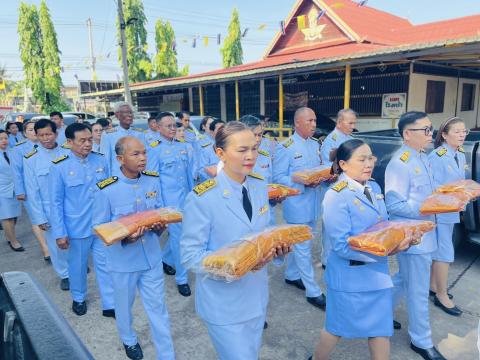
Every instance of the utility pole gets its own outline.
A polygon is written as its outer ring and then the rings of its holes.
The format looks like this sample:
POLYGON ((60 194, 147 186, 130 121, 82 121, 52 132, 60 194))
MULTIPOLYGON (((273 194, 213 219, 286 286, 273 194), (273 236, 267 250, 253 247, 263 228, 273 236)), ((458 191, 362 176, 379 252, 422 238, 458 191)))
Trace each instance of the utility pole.
POLYGON ((96 81, 97 80, 96 69, 96 59, 94 55, 93 48, 93 44, 92 27, 92 23, 91 18, 87 18, 87 23, 89 38, 90 58, 91 69, 92 73, 92 80, 96 81))
POLYGON ((124 81, 125 101, 131 105, 132 105, 132 102, 130 90, 128 78, 128 71, 127 52, 127 48, 125 32, 126 24, 124 19, 123 8, 122 0, 118 0, 118 18, 120 26, 121 43, 119 45, 121 46, 122 54, 123 80, 124 81))

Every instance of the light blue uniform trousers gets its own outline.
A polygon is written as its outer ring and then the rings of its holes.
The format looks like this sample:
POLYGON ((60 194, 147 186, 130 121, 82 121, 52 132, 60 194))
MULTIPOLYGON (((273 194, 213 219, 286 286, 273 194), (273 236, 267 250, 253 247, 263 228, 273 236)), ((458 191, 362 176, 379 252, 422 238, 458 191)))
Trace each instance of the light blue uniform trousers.
POLYGON ((408 315, 408 330, 412 343, 419 348, 425 349, 433 347, 429 317, 429 293, 431 260, 431 253, 423 254, 416 254, 398 253, 397 258, 399 265, 399 272, 392 278, 394 285, 393 300, 394 309, 405 295, 406 298, 408 315))
POLYGON ((116 322, 118 331, 122 342, 129 346, 137 344, 137 337, 135 332, 132 327, 132 308, 138 288, 150 325, 153 343, 156 349, 157 359, 166 360, 175 360, 173 344, 170 332, 170 324, 167 309, 164 300, 164 280, 161 262, 150 270, 131 272, 110 272, 113 283, 114 291, 116 322))
POLYGON ((55 271, 61 279, 67 278, 69 277, 68 268, 68 250, 63 250, 57 247, 55 238, 50 227, 45 233, 46 241, 52 265, 55 271))
MULTIPOLYGON (((288 254, 287 261, 287 266, 285 272, 285 278, 289 280, 294 280, 301 279, 306 289, 306 297, 318 297, 323 293, 315 280, 315 275, 313 267, 311 250, 312 240, 310 240, 294 245, 294 251, 288 254)), ((305 224, 312 227, 313 232, 315 232, 316 226, 316 220, 305 224)))
POLYGON ((219 360, 254 360, 258 359, 260 350, 264 324, 265 320, 265 316, 261 316, 245 322, 236 324, 221 325, 217 325, 206 322, 207 328, 211 339, 216 351, 219 360))
POLYGON ((92 251, 94 268, 95 268, 96 279, 102 303, 102 310, 114 309, 113 290, 112 282, 109 274, 106 269, 105 247, 100 239, 93 235, 86 238, 76 239, 69 238, 70 244, 68 258, 68 270, 70 281, 70 289, 73 301, 80 302, 86 301, 87 293, 87 275, 88 259, 90 251, 92 251))
POLYGON ((180 248, 180 241, 182 233, 182 223, 174 223, 168 225, 168 240, 165 245, 162 257, 164 262, 169 265, 175 267, 176 272, 175 276, 176 284, 180 285, 188 283, 188 274, 186 269, 181 265, 180 248))

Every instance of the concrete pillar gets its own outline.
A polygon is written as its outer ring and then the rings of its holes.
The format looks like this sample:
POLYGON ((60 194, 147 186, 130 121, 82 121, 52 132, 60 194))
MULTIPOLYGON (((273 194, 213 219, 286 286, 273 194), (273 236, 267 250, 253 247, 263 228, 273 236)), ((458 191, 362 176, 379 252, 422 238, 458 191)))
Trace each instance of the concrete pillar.
POLYGON ((220 96, 221 114, 221 118, 223 121, 227 121, 227 117, 226 98, 226 94, 225 83, 221 83, 223 84, 220 84, 220 96))

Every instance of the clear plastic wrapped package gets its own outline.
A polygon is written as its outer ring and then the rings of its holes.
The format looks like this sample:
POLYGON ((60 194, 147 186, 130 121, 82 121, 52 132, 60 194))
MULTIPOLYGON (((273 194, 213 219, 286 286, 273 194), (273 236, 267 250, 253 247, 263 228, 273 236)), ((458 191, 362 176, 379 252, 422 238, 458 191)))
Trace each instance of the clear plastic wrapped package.
POLYGON ((202 262, 202 267, 205 272, 228 281, 232 281, 241 277, 251 270, 267 256, 272 249, 278 246, 283 245, 287 246, 302 242, 313 238, 312 229, 306 225, 287 224, 270 227, 262 232, 248 235, 238 241, 221 248, 204 258, 202 262))
POLYGON ((393 252, 397 247, 405 241, 409 241, 410 244, 418 244, 422 236, 426 233, 434 229, 435 225, 432 221, 410 220, 402 221, 387 221, 381 222, 371 227, 364 232, 355 236, 349 237, 348 242, 352 249, 380 256, 387 256, 393 252))
POLYGON ((284 197, 294 196, 300 194, 300 190, 292 188, 284 185, 278 184, 268 184, 268 196, 270 200, 279 198, 284 197))
POLYGON ((327 166, 319 166, 317 167, 296 172, 292 174, 292 181, 299 184, 309 185, 315 183, 327 181, 331 181, 335 179, 337 175, 333 175, 331 171, 331 167, 327 166))
POLYGON ((469 200, 473 200, 480 197, 480 184, 470 179, 460 180, 450 183, 443 185, 436 189, 435 193, 463 193, 469 196, 469 200))
POLYGON ((420 215, 430 215, 453 212, 458 212, 463 210, 469 201, 469 195, 461 192, 455 192, 451 193, 434 193, 428 197, 422 204, 420 208, 420 215))
POLYGON ((176 208, 158 208, 160 209, 148 210, 132 214, 118 219, 114 221, 96 226, 93 229, 98 236, 103 240, 106 245, 110 245, 127 237, 135 233, 142 226, 150 227, 154 224, 159 223, 165 224, 181 222, 182 220, 182 215, 176 208))

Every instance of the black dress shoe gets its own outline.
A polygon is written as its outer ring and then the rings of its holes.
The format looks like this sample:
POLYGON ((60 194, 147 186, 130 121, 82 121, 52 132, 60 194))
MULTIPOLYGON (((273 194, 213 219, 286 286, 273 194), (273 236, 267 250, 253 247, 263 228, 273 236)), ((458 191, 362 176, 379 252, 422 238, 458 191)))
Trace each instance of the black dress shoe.
POLYGON ((137 344, 130 346, 128 346, 124 344, 125 351, 128 358, 134 360, 139 360, 143 359, 143 352, 139 344, 137 342, 137 344))
POLYGON ((268 324, 266 320, 264 323, 264 325, 263 329, 267 329, 268 328, 268 324))
POLYGON ((305 287, 302 280, 300 279, 295 280, 291 280, 285 279, 285 283, 289 285, 291 285, 301 290, 305 290, 305 287))
POLYGON ((65 279, 61 279, 60 286, 61 290, 66 291, 68 291, 70 289, 69 278, 63 278, 65 279))
POLYGON ((436 295, 434 297, 434 305, 438 307, 444 311, 446 313, 453 316, 460 316, 463 312, 455 305, 451 308, 449 308, 442 304, 436 295))
MULTIPOLYGON (((432 297, 436 296, 436 293, 430 290, 429 291, 429 296, 433 296, 432 297)), ((449 293, 447 293, 447 294, 449 298, 449 299, 453 299, 453 295, 449 293)))
POLYGON ((308 359, 308 360, 312 360, 312 356, 311 355, 308 359))
POLYGON ((191 295, 191 291, 189 285, 187 284, 179 284, 181 285, 177 285, 178 291, 181 295, 185 297, 189 297, 191 295))
POLYGON ((425 359, 428 360, 446 360, 446 358, 434 347, 428 349, 424 349, 416 347, 416 346, 411 343, 410 348, 425 359))
POLYGON ((321 308, 319 309, 325 310, 326 304, 326 298, 324 294, 319 295, 321 296, 315 297, 307 297, 307 302, 311 304, 316 307, 321 308))
POLYGON ((176 274, 176 270, 171 266, 163 262, 163 270, 166 275, 174 275, 176 274))
POLYGON ((24 247, 20 245, 20 246, 16 248, 12 246, 11 242, 9 241, 8 243, 11 249, 16 252, 22 252, 26 250, 23 248, 24 247))
POLYGON ((401 329, 401 323, 395 320, 393 320, 393 328, 397 330, 401 329))
POLYGON ((50 256, 44 256, 44 261, 47 263, 51 263, 51 259, 50 256))
POLYGON ((102 314, 104 317, 115 318, 115 310, 113 309, 107 309, 102 311, 102 314))
POLYGON ((86 314, 87 310, 87 306, 85 301, 81 302, 72 301, 72 310, 76 315, 81 316, 86 314))
POLYGON ((322 264, 321 266, 323 270, 326 270, 326 265, 322 264))

